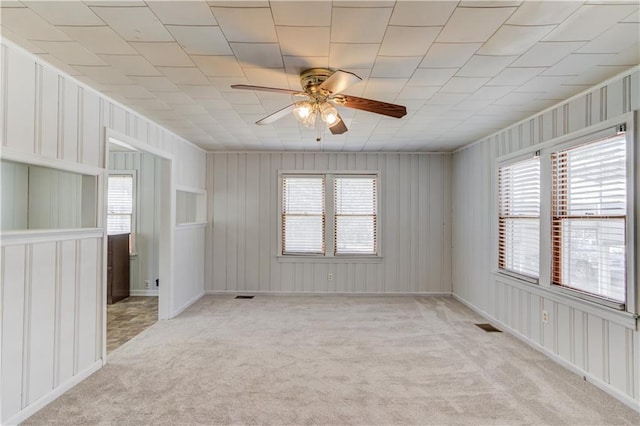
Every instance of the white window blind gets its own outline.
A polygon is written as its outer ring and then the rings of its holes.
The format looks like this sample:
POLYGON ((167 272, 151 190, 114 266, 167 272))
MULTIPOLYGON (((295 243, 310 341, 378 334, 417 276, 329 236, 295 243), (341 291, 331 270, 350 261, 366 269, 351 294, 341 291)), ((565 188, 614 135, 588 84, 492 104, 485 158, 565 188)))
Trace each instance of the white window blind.
POLYGON ((295 176, 284 175, 282 179, 282 244, 283 254, 325 254, 325 176, 295 176))
POLYGON ((539 243, 540 221, 540 158, 533 158, 504 166, 500 167, 498 172, 499 198, 499 223, 498 258, 499 268, 534 278, 539 278, 539 243))
POLYGON ((624 134, 604 140, 586 144, 556 152, 552 154, 553 180, 552 203, 552 278, 554 283, 611 300, 624 303, 626 298, 626 266, 625 237, 627 206, 626 172, 626 142, 624 134))
POLYGON ((375 255, 377 251, 377 180, 375 176, 359 176, 355 177, 334 177, 335 243, 335 254, 362 254, 375 255))
POLYGON ((108 177, 108 184, 107 233, 110 235, 116 234, 131 233, 132 228, 133 206, 134 202, 133 197, 133 175, 112 175, 108 177))

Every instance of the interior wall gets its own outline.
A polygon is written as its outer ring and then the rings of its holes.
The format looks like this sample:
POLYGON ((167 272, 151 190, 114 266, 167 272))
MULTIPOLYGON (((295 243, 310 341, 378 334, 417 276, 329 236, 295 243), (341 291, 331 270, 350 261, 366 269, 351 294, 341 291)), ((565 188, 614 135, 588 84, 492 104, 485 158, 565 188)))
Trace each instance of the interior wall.
MULTIPOLYGON (((633 316, 566 297, 561 297, 539 286, 525 283, 495 273, 497 262, 493 257, 497 222, 496 210, 497 196, 495 192, 496 158, 560 137, 632 111, 637 111, 640 106, 640 73, 636 68, 625 75, 500 132, 454 154, 452 179, 453 203, 453 291, 456 296, 494 320, 526 341, 640 411, 640 334, 633 316), (542 309, 549 313, 549 323, 543 323, 541 317, 542 309)), ((640 199, 640 186, 635 187, 635 200, 640 199)), ((640 224, 636 216, 635 227, 639 230, 640 224)), ((638 265, 638 258, 627 260, 638 265)), ((636 156, 639 138, 636 134, 636 156)))
POLYGON ((444 154, 245 153, 208 154, 207 181, 209 207, 208 212, 206 290, 212 292, 257 292, 380 293, 447 293, 451 291, 450 154, 444 154), (379 246, 382 259, 377 262, 350 260, 312 260, 295 262, 278 257, 278 199, 279 195, 278 170, 359 171, 379 171, 379 246), (333 274, 333 280, 328 280, 328 273, 333 274))
POLYGON ((149 153, 131 152, 111 152, 109 156, 109 167, 110 171, 129 170, 136 170, 136 208, 135 250, 136 255, 131 257, 131 279, 130 288, 132 296, 141 295, 157 295, 158 291, 156 287, 155 281, 159 276, 159 253, 158 249, 160 234, 159 220, 160 204, 160 190, 159 177, 161 160, 149 153), (149 281, 150 289, 145 289, 145 281, 149 281))
MULTIPOLYGON (((0 423, 9 424, 18 423, 104 364, 103 321, 105 297, 104 212, 98 212, 98 227, 89 230, 41 231, 1 237, 2 260, 0 273, 2 342, 0 357, 1 372, 0 423)), ((204 152, 172 133, 90 89, 3 39, 0 45, 0 132, 3 157, 14 161, 45 163, 53 167, 73 171, 89 171, 105 177, 105 128, 110 128, 173 157, 173 179, 170 185, 204 189, 206 160, 204 152)), ((176 279, 172 299, 177 300, 194 300, 203 292, 176 279)), ((205 269, 201 260, 182 256, 179 260, 170 256, 172 263, 179 263, 181 269, 205 269)), ((181 248, 186 251, 201 249, 201 243, 186 238, 181 248)), ((98 184, 98 206, 102 206, 103 188, 98 184)))

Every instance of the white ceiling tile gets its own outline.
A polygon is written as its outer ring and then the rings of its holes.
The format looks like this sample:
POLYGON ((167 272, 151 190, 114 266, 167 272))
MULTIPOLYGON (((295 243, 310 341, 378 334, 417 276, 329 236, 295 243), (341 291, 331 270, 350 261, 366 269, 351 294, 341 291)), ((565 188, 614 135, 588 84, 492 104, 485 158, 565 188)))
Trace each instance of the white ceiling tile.
POLYGON ((530 80, 516 89, 517 92, 543 92, 548 91, 550 88, 562 86, 561 85, 570 81, 576 77, 573 76, 537 76, 530 80))
POLYGON ((540 25, 559 24, 572 14, 582 5, 583 1, 525 1, 513 14, 506 23, 512 25, 540 25))
POLYGON ((158 76, 162 75, 159 71, 144 58, 139 55, 98 55, 102 60, 111 65, 117 70, 123 74, 127 75, 146 76, 158 76))
POLYGON ((637 4, 633 5, 613 5, 584 5, 565 21, 561 24, 544 39, 546 41, 586 41, 591 40, 626 16, 638 8, 637 4))
POLYGON ((141 0, 125 0, 121 1, 111 0, 106 0, 102 1, 96 0, 83 0, 89 6, 95 6, 118 7, 142 7, 146 6, 145 2, 141 0))
POLYGON ((474 55, 460 70, 456 75, 462 77, 493 77, 503 70, 513 62, 516 56, 490 56, 474 55))
POLYGON ((640 43, 637 43, 632 46, 617 54, 609 61, 611 65, 621 65, 632 66, 636 65, 640 63, 640 43))
POLYGON ((415 86, 413 87, 406 87, 401 90, 397 98, 399 101, 415 99, 419 99, 424 101, 429 99, 440 90, 440 86, 415 86))
POLYGON ((137 84, 151 91, 173 92, 177 92, 179 91, 178 87, 171 82, 164 76, 160 77, 152 77, 144 76, 146 77, 129 76, 129 79, 133 81, 137 84))
POLYGON ((447 43, 434 43, 428 51, 420 65, 421 68, 426 68, 431 67, 436 68, 459 67, 463 66, 474 54, 481 46, 481 43, 455 43, 451 44, 447 43))
POLYGON ((172 37, 162 24, 149 8, 145 7, 94 7, 91 9, 115 31, 127 41, 173 41, 172 37))
POLYGON ((585 44, 585 42, 539 42, 528 51, 513 62, 512 66, 517 67, 545 67, 552 66, 560 60, 576 50, 585 44))
POLYGON ((587 85, 592 86, 600 83, 607 79, 612 75, 617 75, 629 69, 628 66, 615 66, 607 65, 605 66, 598 66, 592 67, 577 76, 575 76, 568 78, 568 83, 582 85, 587 85))
POLYGON ((422 59, 422 56, 404 57, 398 57, 378 56, 371 73, 372 77, 393 78, 397 78, 410 77, 422 59))
POLYGON ((552 26, 520 26, 504 25, 479 49, 478 53, 485 55, 520 55, 524 53, 544 37, 556 27, 552 26))
POLYGON ((233 89, 232 90, 231 85, 238 84, 249 84, 248 80, 244 77, 210 77, 208 78, 215 88, 221 92, 230 91, 237 91, 233 89))
POLYGON ((390 21, 390 25, 421 26, 442 26, 446 23, 456 7, 456 2, 450 1, 430 1, 426 2, 416 1, 398 1, 395 6, 390 21))
POLYGON ((417 68, 408 83, 408 86, 440 86, 445 84, 458 70, 458 68, 417 68))
POLYGON ((234 43, 230 43, 230 44, 233 51, 243 67, 255 67, 278 68, 283 68, 284 66, 279 45, 276 43, 234 43))
POLYGON ((612 58, 615 55, 609 54, 571 54, 553 66, 544 71, 543 75, 577 75, 586 71, 591 67, 602 64, 606 64, 608 59, 612 58))
POLYGON ((58 59, 70 65, 106 65, 106 63, 97 56, 76 42, 43 41, 34 41, 35 44, 58 59))
MULTIPOLYGON (((289 56, 283 56, 284 64, 286 73, 292 76, 299 82, 298 77, 301 72, 310 68, 325 68, 329 67, 329 61, 328 57, 311 57, 289 56)), ((299 88, 299 83, 296 83, 295 88, 299 88)))
POLYGON ((444 85, 440 91, 440 93, 473 93, 485 84, 491 79, 489 78, 465 77, 453 77, 449 82, 444 85))
POLYGON ((165 103, 157 99, 135 99, 137 100, 132 100, 131 105, 132 105, 138 108, 142 108, 146 110, 153 111, 168 111, 167 116, 174 116, 175 112, 165 103))
POLYGON ((576 53, 618 53, 635 44, 640 40, 640 31, 637 23, 618 23, 576 51, 576 53))
POLYGON ((30 8, 41 16, 45 17, 46 20, 54 25, 75 25, 77 26, 104 25, 104 22, 83 3, 79 1, 30 1, 24 3, 30 8))
POLYGON ((132 42, 131 45, 144 57, 155 66, 193 66, 193 63, 189 57, 176 42, 132 42))
POLYGON ((329 57, 329 66, 335 69, 362 68, 372 68, 374 64, 380 45, 378 44, 357 44, 331 43, 329 57))
POLYGON ((428 104, 435 105, 454 105, 458 104, 470 95, 466 94, 441 93, 438 93, 432 96, 428 102, 428 104))
POLYGON ((250 84, 260 86, 282 88, 288 88, 288 83, 287 76, 283 69, 272 69, 250 68, 246 68, 245 74, 250 84))
POLYGON ((133 99, 152 99, 156 97, 155 95, 143 87, 133 84, 126 85, 114 84, 104 84, 103 86, 107 92, 111 92, 120 93, 126 98, 133 99))
POLYGON ((120 73, 110 66, 95 66, 73 65, 73 67, 96 82, 101 84, 124 85, 133 84, 134 82, 127 77, 120 73))
POLYGON ((286 27, 280 26, 276 27, 281 51, 283 55, 298 56, 304 56, 308 55, 319 56, 329 56, 330 34, 330 27, 294 27, 288 26, 286 27))
POLYGON ((535 99, 535 93, 527 92, 512 92, 497 100, 495 102, 496 105, 514 106, 520 106, 525 105, 533 99, 535 99))
POLYGON ((206 2, 198 1, 182 1, 178 2, 174 1, 146 1, 147 5, 153 12, 164 24, 181 25, 218 25, 209 7, 206 2))
POLYGON ((178 105, 172 105, 172 109, 178 113, 190 116, 191 115, 206 114, 208 119, 208 114, 206 110, 202 106, 194 104, 190 105, 186 104, 182 104, 178 105))
POLYGON ((531 79, 546 69, 544 68, 507 68, 490 81, 487 85, 495 85, 499 86, 510 85, 521 85, 531 79))
POLYGON ((633 12, 628 16, 620 21, 622 23, 640 23, 640 9, 633 12))
POLYGON ((499 99, 504 96, 511 92, 519 86, 486 86, 480 88, 469 97, 468 100, 471 101, 479 100, 488 102, 494 100, 499 99))
POLYGON ((183 92, 153 92, 152 94, 160 100, 165 102, 170 105, 179 104, 190 104, 195 101, 183 92))
POLYGON ((158 67, 158 70, 164 74, 170 81, 177 85, 207 85, 209 81, 198 68, 192 67, 158 67))
POLYGON ((380 48, 379 55, 388 56, 423 56, 427 51, 437 36, 442 27, 415 27, 389 26, 387 30, 380 48))
POLYGON ((220 28, 216 26, 184 26, 168 25, 166 27, 187 54, 208 55, 231 55, 233 54, 229 45, 220 28))
POLYGON ((271 2, 271 8, 275 25, 292 26, 324 26, 329 27, 331 24, 331 2, 323 1, 306 1, 302 2, 284 1, 271 2))
MULTIPOLYGON (((5 27, 0 24, 0 33, 1 37, 12 41, 25 49, 30 52, 36 54, 42 53, 46 53, 43 49, 29 41, 23 37, 16 34, 12 31, 5 27)), ((0 9, 0 13, 3 9, 0 9)))
POLYGON ((234 56, 198 56, 194 55, 191 58, 205 76, 220 77, 244 76, 242 69, 234 56))
POLYGON ((232 7, 212 7, 211 9, 221 28, 229 41, 238 42, 274 43, 278 41, 270 9, 268 7, 260 8, 232 7))
POLYGON ((332 13, 331 43, 380 43, 383 38, 388 20, 389 20, 392 10, 391 8, 356 8, 334 7, 332 13))
POLYGON ((471 42, 483 42, 489 39, 491 36, 516 9, 512 7, 500 7, 498 8, 457 8, 454 12, 437 39, 438 42, 452 42, 456 43, 471 42))
POLYGON ((209 100, 220 99, 222 96, 220 92, 215 88, 211 86, 199 85, 179 85, 179 89, 190 97, 195 100, 209 100))
POLYGON ((72 38, 95 53, 102 54, 137 54, 136 50, 134 49, 108 26, 75 27, 67 26, 59 26, 58 28, 72 38))
POLYGON ((74 76, 81 75, 82 73, 65 63, 59 60, 53 56, 45 53, 46 54, 37 54, 37 56, 57 69, 69 75, 74 76))
POLYGON ((70 38, 51 24, 42 18, 33 11, 27 8, 2 8, 1 13, 1 26, 5 27, 20 37, 30 40, 55 41, 68 41, 70 38))

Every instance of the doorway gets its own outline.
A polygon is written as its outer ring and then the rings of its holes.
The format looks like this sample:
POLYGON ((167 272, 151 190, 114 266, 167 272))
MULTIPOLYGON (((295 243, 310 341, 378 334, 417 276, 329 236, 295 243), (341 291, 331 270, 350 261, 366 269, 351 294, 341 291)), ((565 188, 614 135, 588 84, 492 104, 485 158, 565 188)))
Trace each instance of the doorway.
POLYGON ((106 244, 107 278, 106 283, 107 305, 105 311, 105 355, 133 338, 160 319, 169 318, 169 300, 171 281, 171 251, 173 242, 171 224, 173 202, 172 169, 172 157, 129 137, 107 129, 105 200, 105 222, 108 233, 122 235, 108 235, 106 244), (126 251, 126 262, 117 260, 117 238, 128 238, 126 243, 120 242, 120 252, 126 251), (117 292, 116 287, 117 278, 128 281, 126 291, 117 292), (115 275, 127 273, 125 278, 115 275))

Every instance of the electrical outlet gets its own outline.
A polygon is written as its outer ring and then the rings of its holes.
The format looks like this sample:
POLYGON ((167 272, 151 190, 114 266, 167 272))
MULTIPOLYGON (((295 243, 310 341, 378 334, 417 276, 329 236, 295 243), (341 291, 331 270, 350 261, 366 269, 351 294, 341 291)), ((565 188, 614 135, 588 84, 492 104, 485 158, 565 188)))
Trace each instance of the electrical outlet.
POLYGON ((328 273, 327 276, 327 280, 329 281, 333 281, 334 277, 332 273, 328 273))
POLYGON ((145 282, 145 289, 149 289, 150 287, 150 283, 147 279, 145 282))
POLYGON ((546 324, 549 320, 549 315, 547 311, 545 310, 543 310, 542 313, 542 322, 546 324))

